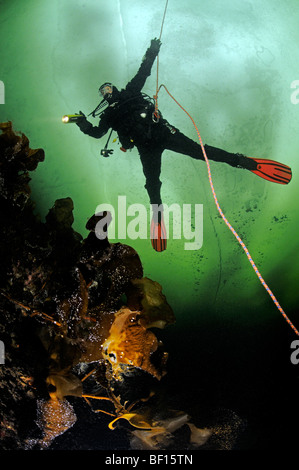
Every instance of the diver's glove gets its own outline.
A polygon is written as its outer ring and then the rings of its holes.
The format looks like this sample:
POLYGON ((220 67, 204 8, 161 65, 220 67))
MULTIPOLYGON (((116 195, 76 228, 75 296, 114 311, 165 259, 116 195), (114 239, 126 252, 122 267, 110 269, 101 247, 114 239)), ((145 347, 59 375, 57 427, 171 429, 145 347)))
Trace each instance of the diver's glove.
POLYGON ((90 128, 91 125, 92 124, 87 121, 86 117, 82 111, 79 111, 80 118, 79 116, 76 122, 77 126, 81 129, 80 130, 84 132, 85 131, 90 128))
POLYGON ((149 52, 156 56, 159 54, 160 48, 162 44, 160 40, 160 39, 155 38, 151 40, 151 44, 149 48, 149 52))

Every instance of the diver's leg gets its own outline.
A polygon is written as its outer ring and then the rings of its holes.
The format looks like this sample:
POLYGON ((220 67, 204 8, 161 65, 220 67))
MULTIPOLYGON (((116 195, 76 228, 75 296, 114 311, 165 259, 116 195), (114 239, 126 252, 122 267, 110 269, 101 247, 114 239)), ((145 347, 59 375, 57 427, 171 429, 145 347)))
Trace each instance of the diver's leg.
POLYGON ((162 205, 161 194, 161 186, 162 184, 160 180, 161 166, 161 160, 162 150, 154 150, 142 149, 138 148, 143 170, 143 172, 146 180, 145 187, 149 196, 150 202, 152 204, 162 205))
MULTIPOLYGON (((195 142, 176 129, 175 133, 169 133, 169 134, 165 142, 165 149, 171 150, 175 152, 190 156, 192 158, 200 160, 204 160, 202 149, 200 144, 195 142)), ((255 167, 251 159, 240 154, 236 153, 231 153, 221 149, 204 144, 206 154, 209 160, 226 163, 233 167, 252 169, 255 167)))
MULTIPOLYGON (((231 153, 221 149, 207 145, 204 145, 205 151, 208 159, 213 161, 226 163, 233 167, 249 170, 260 177, 269 181, 281 184, 288 184, 292 178, 292 171, 290 167, 282 163, 268 159, 254 158, 248 157, 238 153, 231 153)), ((187 155, 195 159, 203 160, 204 157, 201 146, 181 133, 181 132, 177 130, 173 133, 169 132, 165 141, 165 148, 187 155)))
POLYGON ((163 208, 161 196, 161 186, 162 184, 160 180, 162 149, 150 149, 138 148, 139 153, 143 168, 143 170, 146 180, 145 188, 149 196, 150 202, 152 209, 151 232, 151 242, 154 249, 159 252, 166 250, 166 241, 167 237, 163 217, 163 208))

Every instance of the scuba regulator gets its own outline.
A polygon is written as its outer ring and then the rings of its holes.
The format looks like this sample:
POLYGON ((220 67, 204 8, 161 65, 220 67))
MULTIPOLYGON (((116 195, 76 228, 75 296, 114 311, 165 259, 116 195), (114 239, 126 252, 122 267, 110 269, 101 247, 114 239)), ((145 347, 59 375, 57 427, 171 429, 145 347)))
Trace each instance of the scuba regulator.
POLYGON ((104 148, 104 149, 100 150, 102 151, 100 152, 102 156, 106 158, 110 156, 113 153, 113 149, 108 149, 108 145, 113 131, 113 129, 111 129, 107 142, 104 148))

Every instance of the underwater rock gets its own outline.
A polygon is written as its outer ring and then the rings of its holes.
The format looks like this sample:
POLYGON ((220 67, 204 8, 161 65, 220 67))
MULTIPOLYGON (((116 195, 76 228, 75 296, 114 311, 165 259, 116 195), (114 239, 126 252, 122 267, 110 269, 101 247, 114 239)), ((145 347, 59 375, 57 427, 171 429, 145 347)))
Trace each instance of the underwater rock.
POLYGON ((72 406, 66 399, 51 399, 49 400, 42 400, 38 402, 37 423, 43 433, 43 437, 38 441, 34 441, 27 443, 30 444, 39 444, 40 448, 44 449, 50 446, 54 439, 72 427, 77 420, 76 415, 72 406))
POLYGON ((72 225, 74 221, 73 212, 74 207, 73 202, 71 198, 63 198, 65 199, 56 200, 53 207, 49 211, 46 217, 46 225, 50 232, 52 227, 55 232, 65 232, 72 229, 72 225))
POLYGON ((91 216, 86 225, 89 233, 85 239, 73 229, 73 201, 69 198, 57 199, 43 222, 34 214, 34 204, 30 197, 30 175, 44 159, 43 149, 31 150, 26 136, 13 132, 11 123, 1 123, 0 128, 0 219, 1 223, 0 246, 0 339, 5 345, 5 364, 0 366, 1 414, 0 432, 2 449, 48 448, 57 437, 73 426, 78 417, 67 398, 74 397, 90 404, 101 395, 103 400, 109 401, 111 413, 115 419, 127 415, 129 406, 152 395, 154 387, 166 372, 167 355, 161 342, 149 328, 154 327, 162 328, 174 322, 174 315, 164 296, 160 285, 144 277, 141 260, 133 248, 119 243, 111 244, 107 238, 102 240, 96 238, 95 227, 101 215, 91 216))
POLYGON ((22 208, 28 201, 31 192, 28 184, 30 180, 29 172, 35 170, 39 163, 43 161, 45 157, 43 149, 31 149, 29 146, 29 139, 23 134, 17 134, 13 131, 11 121, 4 123, 0 123, 0 129, 2 133, 0 137, 0 152, 1 156, 0 169, 0 182, 1 198, 9 202, 10 206, 22 208))
POLYGON ((143 278, 143 269, 141 261, 135 250, 129 246, 120 243, 110 244, 107 238, 103 239, 96 238, 95 227, 100 218, 105 217, 105 212, 102 216, 94 215, 87 222, 86 227, 90 232, 82 244, 78 266, 83 274, 89 286, 89 304, 90 308, 102 306, 103 311, 112 310, 117 310, 119 306, 118 300, 130 287, 132 279, 143 278))

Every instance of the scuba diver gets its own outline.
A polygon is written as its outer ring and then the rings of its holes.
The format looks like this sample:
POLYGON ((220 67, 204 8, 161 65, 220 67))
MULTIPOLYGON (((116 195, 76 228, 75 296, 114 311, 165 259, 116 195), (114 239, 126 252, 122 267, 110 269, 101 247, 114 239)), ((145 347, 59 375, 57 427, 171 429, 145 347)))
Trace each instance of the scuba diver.
MULTIPOLYGON (((155 110, 155 100, 141 92, 146 80, 150 76, 152 67, 161 47, 161 41, 155 38, 151 40, 150 46, 147 50, 137 73, 128 83, 124 89, 119 90, 111 83, 105 83, 98 89, 103 99, 97 107, 91 114, 95 116, 101 114, 98 126, 93 126, 81 111, 76 123, 83 133, 98 139, 102 138, 110 129, 116 131, 123 151, 136 147, 139 153, 146 182, 145 186, 153 211, 151 226, 151 240, 153 248, 159 252, 165 250, 167 236, 163 216, 163 207, 161 197, 161 183, 160 178, 162 154, 164 150, 170 150, 190 157, 197 160, 204 160, 204 156, 200 145, 186 136, 164 118, 159 110, 155 110)), ((235 168, 246 169, 267 180, 285 185, 290 182, 292 175, 291 169, 286 165, 270 160, 247 157, 239 153, 235 154, 205 144, 205 149, 209 159, 227 164, 235 168)), ((104 149, 101 155, 108 156, 113 151, 104 149)))

